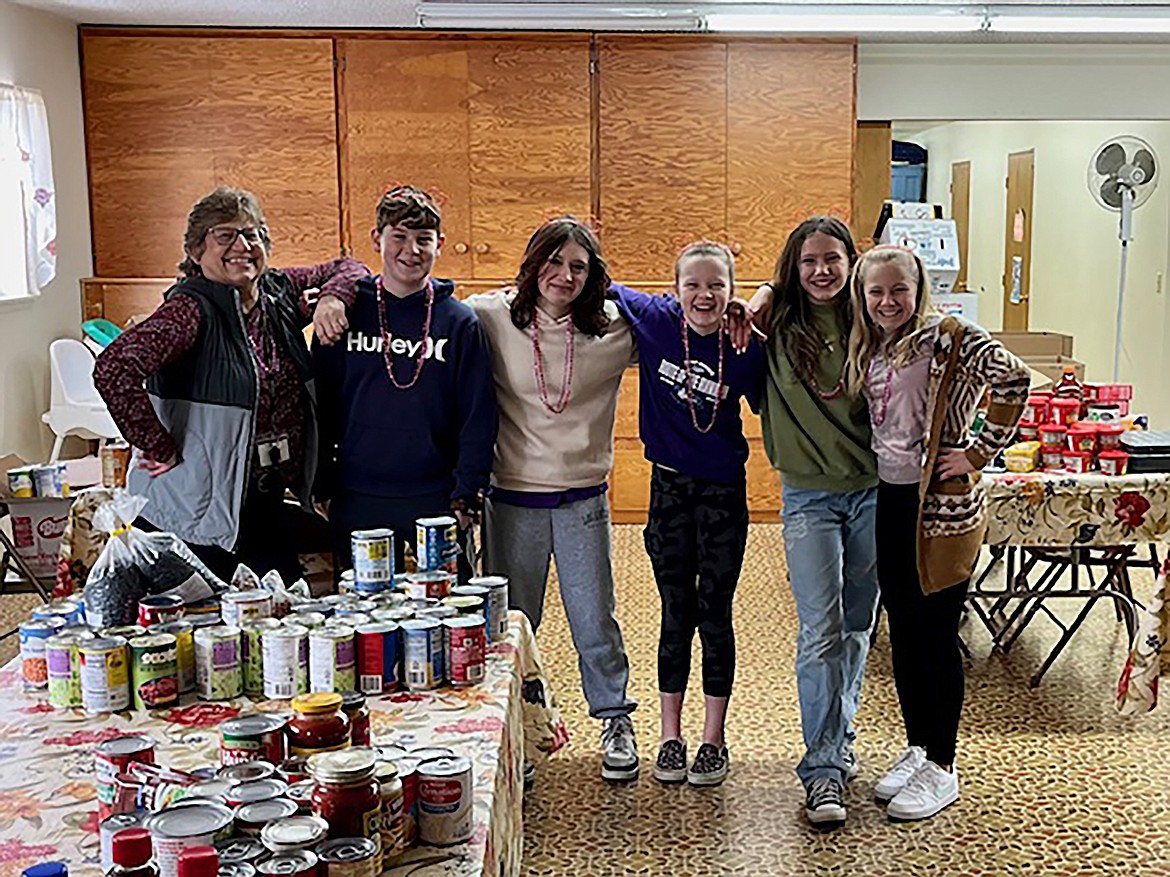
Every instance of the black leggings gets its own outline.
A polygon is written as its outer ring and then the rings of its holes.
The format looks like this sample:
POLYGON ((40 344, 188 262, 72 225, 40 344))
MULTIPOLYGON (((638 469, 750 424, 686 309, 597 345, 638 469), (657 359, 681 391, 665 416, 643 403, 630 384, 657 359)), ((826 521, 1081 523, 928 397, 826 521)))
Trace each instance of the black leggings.
POLYGON ((964 667, 958 641, 959 623, 970 580, 929 595, 922 593, 917 567, 918 484, 898 485, 881 482, 878 489, 876 533, 878 573, 882 599, 887 611, 895 681, 909 745, 925 748, 928 759, 942 766, 954 762, 958 729, 964 696, 964 667))
POLYGON ((662 616, 658 653, 659 691, 676 694, 685 691, 690 672, 691 644, 697 627, 702 645, 703 690, 707 696, 730 697, 735 667, 735 647, 732 623, 732 600, 738 581, 746 545, 748 522, 745 482, 725 486, 654 466, 652 471, 650 509, 644 537, 662 602, 662 616))

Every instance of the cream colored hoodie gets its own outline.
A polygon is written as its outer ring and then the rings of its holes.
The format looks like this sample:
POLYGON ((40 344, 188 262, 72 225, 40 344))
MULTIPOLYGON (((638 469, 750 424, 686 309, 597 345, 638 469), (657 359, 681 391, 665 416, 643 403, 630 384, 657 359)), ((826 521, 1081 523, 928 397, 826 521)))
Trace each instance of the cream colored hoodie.
MULTIPOLYGON (((511 321, 510 303, 516 292, 512 289, 470 296, 464 301, 474 309, 489 338, 500 416, 491 484, 509 490, 543 492, 598 485, 605 481, 613 464, 613 435, 618 393, 623 371, 637 360, 631 329, 611 300, 604 305, 611 321, 607 333, 600 338, 584 335, 574 328, 572 334, 574 351, 572 386, 567 408, 556 416, 541 401, 534 369, 533 328, 518 330, 511 321)), ((566 328, 572 317, 556 320, 541 311, 539 316, 540 344, 548 400, 555 405, 564 385, 566 328)))

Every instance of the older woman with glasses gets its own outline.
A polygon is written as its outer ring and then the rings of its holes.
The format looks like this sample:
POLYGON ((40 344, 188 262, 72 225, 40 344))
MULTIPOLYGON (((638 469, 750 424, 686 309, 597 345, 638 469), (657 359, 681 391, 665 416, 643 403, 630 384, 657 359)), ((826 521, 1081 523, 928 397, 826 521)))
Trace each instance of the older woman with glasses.
POLYGON ((283 497, 290 488, 309 511, 317 458, 316 404, 310 357, 303 333, 311 315, 315 331, 331 342, 346 330, 345 306, 350 305, 355 281, 366 273, 362 264, 343 259, 307 268, 271 269, 268 264, 271 243, 263 212, 255 195, 241 189, 219 188, 196 203, 188 217, 180 279, 165 293, 163 304, 146 320, 120 336, 98 357, 94 381, 125 438, 134 446, 136 464, 129 475, 129 490, 150 500, 139 523, 178 534, 216 574, 229 579, 240 561, 262 574, 276 568, 288 581, 302 574, 283 497), (308 313, 301 294, 314 286, 322 290, 313 314, 308 313))

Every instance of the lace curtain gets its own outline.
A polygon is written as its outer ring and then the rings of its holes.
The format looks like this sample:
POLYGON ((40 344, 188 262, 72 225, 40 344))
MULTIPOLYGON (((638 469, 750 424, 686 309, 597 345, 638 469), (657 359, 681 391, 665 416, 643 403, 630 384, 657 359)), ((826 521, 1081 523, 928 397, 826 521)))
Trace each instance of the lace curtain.
POLYGON ((0 84, 0 299, 12 299, 38 295, 56 274, 56 205, 46 108, 40 91, 0 84))

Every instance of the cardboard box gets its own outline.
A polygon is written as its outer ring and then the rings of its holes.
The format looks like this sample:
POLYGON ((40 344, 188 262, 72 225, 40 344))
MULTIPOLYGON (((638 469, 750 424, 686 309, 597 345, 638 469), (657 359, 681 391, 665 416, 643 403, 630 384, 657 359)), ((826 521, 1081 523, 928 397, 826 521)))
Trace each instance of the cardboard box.
POLYGON ((1065 334, 1045 331, 1001 331, 990 333, 992 337, 999 341, 1012 352, 1029 363, 1035 358, 1069 357, 1073 356, 1073 336, 1065 334))
POLYGON ((30 465, 17 455, 0 456, 0 477, 4 478, 0 486, 0 498, 7 507, 12 540, 17 552, 27 562, 34 575, 47 579, 51 583, 56 574, 60 544, 68 518, 72 498, 15 498, 8 492, 7 469, 30 465))
MULTIPOLYGON (((1043 375, 1050 381, 1054 383, 1058 382, 1062 376, 1063 368, 1068 365, 1073 365, 1078 382, 1084 383, 1085 364, 1070 357, 1058 356, 1045 358, 1024 358, 1026 364, 1030 369, 1043 375)), ((1048 389, 1039 387, 1033 389, 1048 389)))

